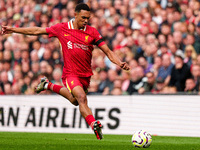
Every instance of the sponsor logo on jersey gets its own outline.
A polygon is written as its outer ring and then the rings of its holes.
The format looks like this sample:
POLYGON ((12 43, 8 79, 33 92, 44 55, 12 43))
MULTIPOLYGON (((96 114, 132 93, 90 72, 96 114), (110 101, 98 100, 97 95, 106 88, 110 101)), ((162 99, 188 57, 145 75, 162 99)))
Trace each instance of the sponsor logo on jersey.
POLYGON ((74 48, 79 48, 83 50, 89 50, 89 47, 86 45, 80 44, 78 43, 74 43, 74 48))

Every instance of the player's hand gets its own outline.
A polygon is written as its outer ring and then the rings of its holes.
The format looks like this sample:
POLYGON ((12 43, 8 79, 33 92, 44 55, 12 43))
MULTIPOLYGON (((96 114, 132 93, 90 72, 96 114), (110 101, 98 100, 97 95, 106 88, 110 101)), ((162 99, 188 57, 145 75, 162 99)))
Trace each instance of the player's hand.
POLYGON ((13 33, 12 28, 13 27, 5 26, 2 25, 1 28, 1 34, 3 35, 4 34, 8 34, 13 33))
POLYGON ((122 62, 120 65, 121 68, 125 70, 129 70, 130 68, 126 62, 122 62))

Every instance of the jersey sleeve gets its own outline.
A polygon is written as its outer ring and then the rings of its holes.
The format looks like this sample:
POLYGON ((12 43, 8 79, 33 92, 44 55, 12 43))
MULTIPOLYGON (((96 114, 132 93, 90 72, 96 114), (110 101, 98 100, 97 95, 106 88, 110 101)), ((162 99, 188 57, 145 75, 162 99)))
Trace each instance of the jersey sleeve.
POLYGON ((50 38, 51 37, 57 37, 59 35, 61 28, 62 24, 60 23, 57 24, 50 27, 47 27, 46 30, 50 38))
POLYGON ((94 29, 94 39, 95 37, 94 45, 97 45, 99 47, 105 44, 104 39, 103 41, 102 37, 96 29, 94 29))

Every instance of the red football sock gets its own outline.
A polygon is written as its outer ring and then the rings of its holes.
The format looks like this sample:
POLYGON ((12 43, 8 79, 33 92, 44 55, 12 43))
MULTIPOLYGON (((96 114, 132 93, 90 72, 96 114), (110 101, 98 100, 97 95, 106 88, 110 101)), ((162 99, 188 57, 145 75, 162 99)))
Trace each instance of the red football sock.
POLYGON ((95 122, 96 121, 94 117, 92 116, 94 115, 88 115, 85 119, 89 126, 93 129, 93 122, 95 122))
POLYGON ((56 93, 59 94, 60 89, 64 86, 57 85, 50 82, 49 82, 47 90, 48 89, 52 90, 56 93))
POLYGON ((53 89, 53 91, 57 93, 58 95, 60 90, 63 86, 62 86, 54 84, 53 89))

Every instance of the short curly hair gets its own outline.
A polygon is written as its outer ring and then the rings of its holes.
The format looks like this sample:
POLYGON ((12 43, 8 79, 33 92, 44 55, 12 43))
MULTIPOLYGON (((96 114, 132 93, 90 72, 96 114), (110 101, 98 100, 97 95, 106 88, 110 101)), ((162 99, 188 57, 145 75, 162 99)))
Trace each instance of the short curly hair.
POLYGON ((82 10, 90 11, 90 9, 88 5, 84 3, 80 3, 76 6, 75 11, 76 12, 80 12, 82 10))

